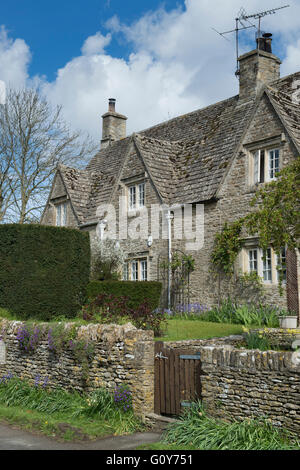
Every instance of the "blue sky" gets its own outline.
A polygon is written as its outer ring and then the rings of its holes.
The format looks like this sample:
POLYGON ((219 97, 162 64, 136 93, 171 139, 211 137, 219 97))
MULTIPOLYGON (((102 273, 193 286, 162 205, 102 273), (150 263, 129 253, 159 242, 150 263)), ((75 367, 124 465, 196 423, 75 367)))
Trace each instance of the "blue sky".
MULTIPOLYGON (((101 140, 101 116, 107 109, 107 99, 113 97, 117 99, 116 110, 127 116, 127 133, 137 132, 152 125, 238 94, 238 81, 234 73, 236 68, 234 35, 227 35, 227 42, 213 30, 224 31, 235 28, 235 20, 242 5, 249 14, 285 5, 285 0, 248 0, 244 3, 239 0, 126 0, 53 0, 49 2, 33 0, 12 0, 1 5, 0 28, 0 79, 10 86, 17 88, 36 86, 53 105, 62 105, 65 119, 72 128, 86 131, 97 140, 101 140)), ((273 33, 273 52, 282 59, 281 76, 300 71, 300 0, 289 0, 290 7, 263 18, 261 29, 273 33)), ((241 35, 240 53, 247 52, 255 47, 254 29, 249 29, 241 35)))
MULTIPOLYGON (((30 75, 46 75, 49 80, 54 80, 57 69, 63 67, 67 61, 80 54, 80 49, 85 39, 100 29, 105 30, 105 24, 107 20, 117 13, 122 22, 129 23, 136 21, 149 11, 153 11, 162 6, 167 12, 179 6, 184 7, 184 0, 144 0, 140 1, 136 0, 129 1, 125 0, 54 0, 50 1, 26 0, 13 0, 2 3, 0 23, 5 25, 6 29, 12 37, 23 38, 29 46, 32 52, 32 61, 29 68, 30 75)), ((106 50, 110 54, 117 57, 127 57, 130 52, 130 45, 121 38, 115 38, 106 50)))

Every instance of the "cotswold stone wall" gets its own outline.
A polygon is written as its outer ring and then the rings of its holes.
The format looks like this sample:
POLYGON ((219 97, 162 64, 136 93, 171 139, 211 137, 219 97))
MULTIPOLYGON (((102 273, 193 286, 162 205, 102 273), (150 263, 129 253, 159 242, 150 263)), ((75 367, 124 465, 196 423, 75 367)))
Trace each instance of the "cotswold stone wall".
POLYGON ((229 346, 206 346, 201 349, 201 364, 203 376, 201 374, 202 398, 208 413, 213 416, 228 419, 234 418, 240 420, 250 417, 265 417, 270 419, 274 425, 283 427, 300 434, 300 363, 296 366, 292 361, 292 352, 287 352, 248 350, 235 349, 229 346))
POLYGON ((200 380, 201 386, 201 398, 208 414, 214 417, 230 420, 234 419, 241 420, 248 418, 263 417, 269 418, 274 425, 288 429, 300 434, 300 364, 294 364, 292 358, 293 351, 270 351, 248 350, 237 346, 243 338, 240 334, 225 338, 216 338, 208 340, 200 340, 171 342, 165 343, 166 347, 187 349, 200 352, 201 374, 200 380))
POLYGON ((113 391, 115 387, 121 384, 126 384, 131 391, 133 400, 133 407, 136 414, 143 417, 145 413, 153 411, 154 378, 154 352, 153 333, 149 331, 138 330, 130 323, 121 326, 117 325, 106 325, 94 324, 78 327, 77 332, 77 338, 95 342, 95 352, 94 357, 89 366, 87 381, 83 377, 82 363, 75 359, 73 351, 66 347, 59 355, 49 351, 47 336, 43 339, 34 352, 28 353, 21 350, 17 339, 17 333, 23 322, 14 322, 2 321, 0 325, 0 333, 2 337, 0 344, 0 377, 10 372, 19 378, 26 379, 34 383, 38 375, 42 384, 47 377, 50 388, 61 387, 67 390, 85 391, 89 392, 98 388, 103 387, 113 391))

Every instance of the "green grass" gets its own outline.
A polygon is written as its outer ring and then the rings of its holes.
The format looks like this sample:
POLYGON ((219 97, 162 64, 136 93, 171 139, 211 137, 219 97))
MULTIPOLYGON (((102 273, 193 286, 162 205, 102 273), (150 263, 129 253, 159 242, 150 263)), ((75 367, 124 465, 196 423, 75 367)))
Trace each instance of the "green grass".
POLYGON ((96 439, 111 435, 121 435, 143 430, 144 426, 138 418, 134 416, 132 410, 125 412, 114 403, 113 395, 103 389, 99 389, 95 392, 88 395, 75 392, 67 392, 61 389, 50 389, 39 386, 32 386, 27 382, 14 377, 0 382, 0 420, 15 424, 28 430, 36 430, 46 435, 66 440, 96 439))
POLYGON ((223 323, 206 322, 201 320, 192 320, 176 318, 172 318, 167 321, 167 330, 163 336, 155 338, 155 340, 166 341, 174 341, 194 339, 207 339, 215 337, 220 337, 238 334, 243 334, 243 325, 223 323))
POLYGON ((300 442, 298 437, 288 431, 275 428, 267 419, 247 419, 241 422, 235 421, 229 422, 207 416, 205 411, 200 403, 196 403, 188 410, 184 414, 177 423, 169 425, 160 442, 153 445, 143 446, 143 449, 162 450, 188 449, 207 450, 300 450, 300 442))

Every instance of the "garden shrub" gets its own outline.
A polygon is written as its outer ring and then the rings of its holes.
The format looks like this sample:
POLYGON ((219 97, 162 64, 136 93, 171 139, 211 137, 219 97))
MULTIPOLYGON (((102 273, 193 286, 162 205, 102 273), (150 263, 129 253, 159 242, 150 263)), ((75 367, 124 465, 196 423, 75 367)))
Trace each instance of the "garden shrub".
POLYGON ((59 316, 74 317, 80 309, 85 297, 90 271, 90 252, 89 235, 75 229, 37 225, 5 224, 0 226, 0 258, 1 262, 0 279, 0 306, 8 309, 23 319, 33 318, 46 321, 59 316))
POLYGON ((112 295, 116 297, 126 297, 128 301, 128 307, 132 309, 138 308, 142 301, 146 300, 152 310, 156 309, 159 305, 162 287, 161 283, 157 281, 145 281, 141 282, 131 281, 91 281, 87 287, 87 294, 89 299, 93 299, 100 294, 105 294, 112 295))
POLYGON ((147 299, 143 301, 133 308, 132 309, 130 299, 124 296, 117 296, 110 294, 102 293, 89 301, 82 309, 82 316, 85 321, 97 321, 101 323, 124 323, 124 321, 131 321, 137 328, 147 330, 153 330, 155 336, 160 336, 165 327, 166 318, 164 310, 159 308, 153 310, 147 299))

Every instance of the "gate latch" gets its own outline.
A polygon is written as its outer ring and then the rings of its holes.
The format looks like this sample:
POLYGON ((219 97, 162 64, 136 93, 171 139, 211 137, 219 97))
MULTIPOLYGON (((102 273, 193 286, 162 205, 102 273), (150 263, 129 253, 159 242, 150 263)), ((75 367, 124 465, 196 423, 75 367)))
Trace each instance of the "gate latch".
POLYGON ((162 352, 158 353, 156 353, 155 358, 164 359, 168 359, 168 357, 162 355, 162 352))

